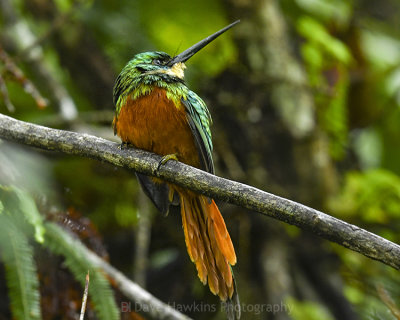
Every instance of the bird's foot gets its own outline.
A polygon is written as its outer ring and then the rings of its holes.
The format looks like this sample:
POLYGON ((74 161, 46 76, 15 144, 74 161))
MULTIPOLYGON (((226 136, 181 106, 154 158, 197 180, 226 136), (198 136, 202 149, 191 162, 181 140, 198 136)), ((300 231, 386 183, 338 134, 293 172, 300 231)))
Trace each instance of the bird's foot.
POLYGON ((128 142, 122 142, 119 147, 119 149, 123 150, 127 149, 132 146, 132 144, 128 142))
POLYGON ((177 154, 169 154, 164 156, 163 156, 161 160, 159 161, 156 171, 160 171, 158 170, 160 169, 162 165, 166 164, 168 161, 173 160, 179 161, 177 157, 177 154))

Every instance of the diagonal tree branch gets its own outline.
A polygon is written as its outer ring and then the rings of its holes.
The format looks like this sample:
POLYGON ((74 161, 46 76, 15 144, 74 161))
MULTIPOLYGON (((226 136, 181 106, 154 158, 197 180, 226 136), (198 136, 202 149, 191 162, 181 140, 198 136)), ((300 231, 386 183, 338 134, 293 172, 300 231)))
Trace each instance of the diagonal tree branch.
POLYGON ((131 148, 126 150, 118 149, 118 144, 93 136, 66 131, 52 129, 20 121, 0 114, 0 138, 2 138, 47 150, 51 150, 96 159, 149 175, 155 176, 200 193, 261 213, 265 215, 297 226, 302 229, 310 231, 328 240, 360 253, 368 257, 382 262, 396 269, 400 269, 400 246, 368 231, 298 203, 274 195, 244 184, 218 177, 176 161, 169 161, 157 171, 157 167, 161 157, 151 153, 131 148))
MULTIPOLYGON (((92 263, 100 268, 110 277, 121 292, 128 298, 141 307, 141 310, 136 310, 137 312, 144 311, 154 319, 171 320, 190 320, 191 318, 181 313, 169 305, 164 303, 134 282, 130 280, 123 274, 87 248, 86 257, 92 263)), ((133 312, 137 307, 132 307, 133 312)))
POLYGON ((183 314, 169 305, 164 303, 147 291, 142 288, 137 284, 133 282, 103 259, 89 249, 78 239, 72 236, 69 236, 64 239, 69 242, 71 247, 79 247, 83 252, 86 259, 90 262, 89 264, 101 269, 111 280, 111 281, 119 290, 123 294, 135 304, 126 308, 129 310, 121 310, 121 312, 132 311, 146 313, 151 319, 170 320, 190 320, 191 318, 183 314))

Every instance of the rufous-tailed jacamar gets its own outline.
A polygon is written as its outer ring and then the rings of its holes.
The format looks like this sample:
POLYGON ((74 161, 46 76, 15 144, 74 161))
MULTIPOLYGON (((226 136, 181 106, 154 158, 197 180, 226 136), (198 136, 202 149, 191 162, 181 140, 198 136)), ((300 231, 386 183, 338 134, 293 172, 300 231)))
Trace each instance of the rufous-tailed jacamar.
MULTIPOLYGON (((165 159, 173 158, 189 165, 214 173, 214 167, 212 157, 212 145, 210 128, 211 122, 210 114, 203 100, 186 86, 184 79, 185 62, 202 48, 240 21, 236 21, 174 57, 162 52, 146 52, 135 55, 122 70, 115 83, 113 95, 116 112, 113 123, 114 131, 124 143, 165 156, 165 159)), ((235 306, 230 318, 240 318, 239 302, 231 266, 236 264, 236 254, 222 216, 214 200, 173 184, 143 175, 136 174, 145 192, 162 213, 167 214, 171 205, 180 205, 184 233, 188 254, 196 266, 199 277, 203 284, 208 283, 211 292, 219 296, 222 301, 228 301, 228 306, 235 306)))

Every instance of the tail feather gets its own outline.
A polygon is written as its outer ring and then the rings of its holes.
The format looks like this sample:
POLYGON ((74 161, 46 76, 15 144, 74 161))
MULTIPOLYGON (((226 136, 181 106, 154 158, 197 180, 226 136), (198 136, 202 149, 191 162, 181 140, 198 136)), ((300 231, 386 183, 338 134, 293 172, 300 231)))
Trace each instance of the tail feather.
MULTIPOLYGON (((214 250, 214 257, 219 270, 220 270, 220 274, 225 283, 228 288, 233 288, 232 285, 232 272, 229 264, 226 258, 222 252, 217 250, 214 250)), ((209 233, 210 238, 213 243, 211 248, 219 248, 219 247, 216 240, 215 239, 215 233, 212 227, 210 226, 209 225, 210 235, 209 233)))
POLYGON ((213 224, 213 226, 208 227, 214 231, 214 232, 219 248, 228 261, 230 265, 236 265, 236 256, 233 245, 222 216, 213 199, 210 204, 205 197, 200 197, 200 201, 203 211, 209 213, 208 223, 213 224))
POLYGON ((212 248, 212 243, 207 230, 205 221, 204 217, 201 212, 197 202, 193 202, 192 205, 193 210, 192 213, 196 216, 200 233, 200 242, 202 242, 201 246, 205 248, 205 254, 203 257, 203 261, 199 260, 195 262, 197 268, 197 265, 201 265, 204 263, 207 273, 208 282, 210 289, 213 294, 220 294, 220 283, 219 274, 215 263, 214 254, 212 248))
POLYGON ((213 200, 209 201, 207 197, 192 194, 180 192, 181 212, 186 245, 191 260, 195 263, 199 278, 204 284, 208 283, 211 292, 219 296, 221 300, 229 302, 236 297, 234 280, 231 266, 236 263, 236 256, 232 242, 223 219, 218 208, 213 200))
POLYGON ((228 320, 236 320, 240 319, 241 315, 241 307, 238 292, 237 292, 235 279, 233 277, 233 282, 234 292, 232 298, 228 299, 224 304, 224 306, 227 316, 228 320))
POLYGON ((181 207, 183 227, 185 236, 185 240, 187 247, 188 252, 191 259, 195 264, 198 272, 198 275, 203 284, 207 283, 208 270, 207 263, 206 249, 204 245, 205 244, 201 236, 201 230, 198 223, 196 216, 192 214, 191 205, 188 198, 184 197, 180 197, 181 199, 181 207))
POLYGON ((189 205, 186 200, 187 199, 182 199, 181 204, 182 220, 185 238, 186 244, 187 242, 187 247, 188 253, 192 261, 193 262, 194 262, 198 259, 198 255, 197 248, 200 248, 193 242, 195 242, 194 237, 198 238, 198 231, 193 222, 191 214, 187 214, 188 210, 188 209, 185 208, 189 206, 189 205))

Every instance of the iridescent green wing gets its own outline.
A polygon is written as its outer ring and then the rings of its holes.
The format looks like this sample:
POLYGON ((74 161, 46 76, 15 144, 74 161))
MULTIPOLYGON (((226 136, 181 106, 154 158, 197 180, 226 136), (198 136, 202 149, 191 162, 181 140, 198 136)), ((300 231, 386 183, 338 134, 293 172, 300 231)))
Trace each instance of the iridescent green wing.
POLYGON ((184 105, 186 109, 187 114, 190 127, 195 139, 201 162, 202 169, 210 173, 214 174, 214 166, 212 156, 212 151, 213 147, 212 143, 211 136, 210 126, 212 122, 210 114, 207 107, 202 99, 194 92, 189 90, 185 100, 185 98, 180 99, 184 105))

